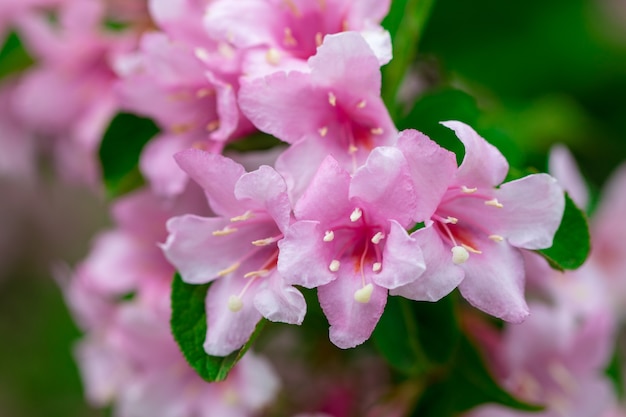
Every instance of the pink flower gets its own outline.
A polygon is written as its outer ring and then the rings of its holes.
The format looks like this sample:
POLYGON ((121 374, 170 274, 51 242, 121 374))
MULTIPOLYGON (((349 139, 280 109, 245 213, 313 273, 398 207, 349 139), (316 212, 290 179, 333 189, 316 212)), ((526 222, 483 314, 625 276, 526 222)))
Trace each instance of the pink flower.
POLYGON ((342 167, 352 172, 364 163, 372 149, 378 146, 394 144, 397 132, 380 96, 381 77, 378 62, 373 52, 361 36, 355 32, 327 36, 315 56, 309 60, 310 73, 292 72, 288 74, 281 72, 242 84, 239 100, 242 110, 256 127, 292 145, 277 161, 277 169, 285 177, 294 201, 302 192, 326 156, 332 154, 342 167))
POLYGON ((425 227, 412 235, 422 244, 427 267, 425 274, 420 280, 401 288, 394 289, 392 293, 416 300, 427 299, 436 300, 454 288, 454 282, 458 283, 462 295, 474 306, 490 314, 508 321, 521 322, 529 313, 524 297, 524 267, 520 249, 534 250, 550 247, 564 210, 564 199, 562 190, 553 178, 545 174, 532 175, 498 186, 504 179, 508 170, 508 164, 502 154, 468 126, 460 122, 449 121, 443 124, 454 130, 465 146, 465 157, 447 191, 425 227))
POLYGON ((377 61, 385 65, 391 58, 391 43, 390 36, 379 24, 388 11, 390 1, 386 0, 375 1, 331 0, 310 1, 306 0, 247 0, 235 2, 224 0, 217 0, 208 5, 205 17, 205 26, 209 34, 216 39, 232 43, 238 48, 247 48, 246 55, 245 72, 253 77, 263 75, 282 70, 305 68, 305 61, 316 53, 316 49, 322 44, 326 35, 347 31, 359 31, 375 52, 377 61))
POLYGON ((418 203, 417 195, 406 160, 397 148, 379 147, 373 150, 365 165, 358 169, 353 177, 331 156, 326 158, 295 208, 296 222, 288 228, 283 241, 279 242, 280 252, 278 262, 279 270, 289 282, 310 288, 317 287, 320 303, 330 323, 330 341, 342 348, 350 348, 362 343, 369 338, 384 309, 388 291, 416 280, 424 270, 419 243, 404 230, 410 225, 418 203))
POLYGON ((270 320, 300 324, 307 309, 302 294, 285 282, 276 268, 278 253, 277 242, 281 240, 291 218, 291 209, 284 181, 272 168, 265 166, 246 174, 242 166, 225 157, 196 150, 189 150, 177 154, 176 160, 189 176, 202 186, 213 209, 219 217, 208 218, 190 215, 172 218, 166 223, 170 234, 163 248, 166 257, 177 269, 186 283, 197 284, 215 281, 210 287, 206 302, 208 327, 204 348, 210 355, 224 356, 242 346, 249 338, 261 316, 270 320))

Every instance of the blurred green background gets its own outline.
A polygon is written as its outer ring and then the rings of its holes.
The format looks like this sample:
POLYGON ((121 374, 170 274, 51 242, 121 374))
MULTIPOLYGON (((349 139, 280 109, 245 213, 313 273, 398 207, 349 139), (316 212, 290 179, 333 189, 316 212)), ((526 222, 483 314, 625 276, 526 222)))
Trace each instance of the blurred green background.
MULTIPOLYGON (((420 43, 412 77, 404 86, 403 95, 409 101, 397 123, 402 128, 419 128, 444 140, 448 133, 435 122, 456 118, 471 122, 491 141, 499 146, 515 167, 531 166, 545 171, 546 156, 551 144, 563 142, 573 151, 592 187, 597 192, 615 167, 626 159, 626 0, 532 0, 514 3, 495 0, 436 0, 420 43)), ((87 254, 90 237, 107 224, 104 198, 95 196, 87 190, 74 188, 46 178, 35 184, 0 178, 0 234, 9 242, 0 254, 0 417, 63 417, 104 415, 102 411, 92 410, 83 400, 79 376, 71 354, 72 344, 80 336, 63 303, 61 292, 50 271, 61 262, 71 265, 87 254)), ((11 62, 0 59, 0 74, 6 74, 11 62)))

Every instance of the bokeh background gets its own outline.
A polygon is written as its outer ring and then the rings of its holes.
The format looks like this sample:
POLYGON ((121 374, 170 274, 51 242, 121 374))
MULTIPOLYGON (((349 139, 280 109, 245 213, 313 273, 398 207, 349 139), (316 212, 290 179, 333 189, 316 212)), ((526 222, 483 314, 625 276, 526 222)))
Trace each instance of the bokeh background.
MULTIPOLYGON (((548 151, 554 143, 565 143, 577 158, 593 192, 598 195, 604 182, 617 165, 626 161, 626 0, 530 0, 512 3, 495 0, 436 0, 420 43, 412 77, 403 84, 402 94, 408 104, 399 123, 400 128, 418 128, 433 136, 449 134, 430 120, 461 119, 472 123, 504 152, 514 166, 545 170, 548 151)), ((108 224, 105 197, 87 189, 65 184, 54 178, 44 161, 36 178, 0 177, 0 417, 48 417, 105 416, 108 411, 91 409, 84 401, 78 372, 72 358, 72 346, 80 335, 64 304, 58 282, 70 267, 87 254, 91 236, 108 224)), ((0 76, 4 76, 12 64, 7 53, 15 39, 9 39, 0 54, 0 76)))

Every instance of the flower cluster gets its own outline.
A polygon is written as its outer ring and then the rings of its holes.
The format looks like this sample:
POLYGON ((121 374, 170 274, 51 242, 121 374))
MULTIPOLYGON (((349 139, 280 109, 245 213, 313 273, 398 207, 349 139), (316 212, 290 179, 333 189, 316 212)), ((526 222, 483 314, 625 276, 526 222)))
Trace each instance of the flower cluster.
MULTIPOLYGON (((313 288, 328 323, 329 342, 342 349, 355 348, 371 338, 390 298, 435 303, 457 290, 471 307, 466 326, 488 355, 499 384, 524 401, 546 405, 545 415, 602 415, 616 400, 601 372, 611 351, 620 312, 602 302, 612 296, 620 307, 626 256, 615 244, 623 232, 613 226, 625 207, 623 178, 611 186, 593 228, 595 252, 583 269, 565 276, 555 272, 534 252, 551 247, 566 210, 565 188, 581 207, 588 198, 565 154, 554 153, 550 175, 538 172, 524 177, 511 174, 505 156, 467 123, 451 120, 440 123, 456 136, 465 152, 459 157, 416 129, 399 130, 381 97, 381 67, 392 60, 391 36, 381 25, 391 0, 157 0, 126 2, 91 0, 33 0, 0 12, 0 31, 15 30, 37 63, 0 88, 0 145, 17 157, 8 159, 0 152, 0 173, 20 171, 33 175, 36 153, 51 154, 61 176, 90 184, 98 192, 103 179, 97 156, 104 133, 117 113, 130 113, 153 120, 160 132, 143 147, 136 163, 146 185, 115 200, 111 207, 114 228, 97 236, 88 256, 70 273, 59 273, 68 304, 86 336, 75 349, 89 400, 96 405, 116 404, 115 413, 121 417, 246 416, 258 414, 275 399, 281 384, 271 363, 258 353, 247 353, 224 382, 206 384, 188 365, 170 331, 172 278, 176 274, 189 286, 209 284, 205 304, 206 332, 198 347, 213 358, 240 353, 263 321, 301 325, 314 307, 313 288), (241 153, 235 149, 265 134, 281 143, 269 151, 241 153), (501 332, 485 324, 488 315, 507 322, 501 332)), ((357 415, 363 406, 330 407, 336 396, 316 410, 337 416, 357 415)), ((399 403, 367 415, 400 415, 414 399, 398 394, 399 403)), ((523 415, 494 405, 473 410, 474 417, 523 415)), ((365 395, 345 389, 360 400, 365 395)), ((371 372, 383 381, 385 372, 371 372)), ((371 390, 380 394, 382 381, 371 390)))

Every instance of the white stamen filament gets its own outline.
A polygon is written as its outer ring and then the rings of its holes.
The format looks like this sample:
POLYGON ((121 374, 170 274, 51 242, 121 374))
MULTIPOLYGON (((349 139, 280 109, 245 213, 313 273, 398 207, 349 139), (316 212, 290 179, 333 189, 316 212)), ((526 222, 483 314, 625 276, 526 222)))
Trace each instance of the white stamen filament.
POLYGON ((243 306, 243 302, 241 298, 239 296, 235 295, 231 295, 228 300, 228 309, 232 312, 237 312, 241 310, 243 306))
POLYGON ((372 266, 372 271, 375 272, 379 272, 382 268, 382 264, 379 262, 375 262, 372 266))
POLYGON ((323 240, 325 242, 330 242, 334 240, 334 232, 332 231, 326 231, 323 240))
POLYGON ((381 240, 382 240, 386 237, 385 236, 382 232, 378 232, 371 238, 371 242, 375 244, 379 244, 381 240))
POLYGON ((227 268, 222 270, 218 272, 218 276, 224 276, 228 274, 233 272, 239 268, 240 264, 241 263, 237 262, 227 268))
POLYGON ((453 263, 458 265, 461 264, 465 263, 469 258, 469 253, 464 247, 460 246, 455 246, 451 248, 452 256, 453 263))
POLYGON ((357 222, 362 216, 362 210, 359 208, 355 208, 353 212, 351 213, 350 218, 351 222, 357 222))
POLYGON ((354 300, 360 303, 369 303, 373 290, 373 285, 370 283, 360 289, 354 292, 354 300))
POLYGON ((498 208, 503 208, 504 206, 495 198, 490 200, 485 201, 485 205, 498 208))
POLYGON ((335 259, 336 260, 332 260, 329 266, 329 270, 332 272, 336 272, 339 270, 341 263, 340 265, 340 261, 335 259))
POLYGON ((245 274, 244 273, 244 278, 257 277, 263 277, 267 276, 270 272, 269 270, 265 269, 260 269, 262 270, 252 271, 245 274))

